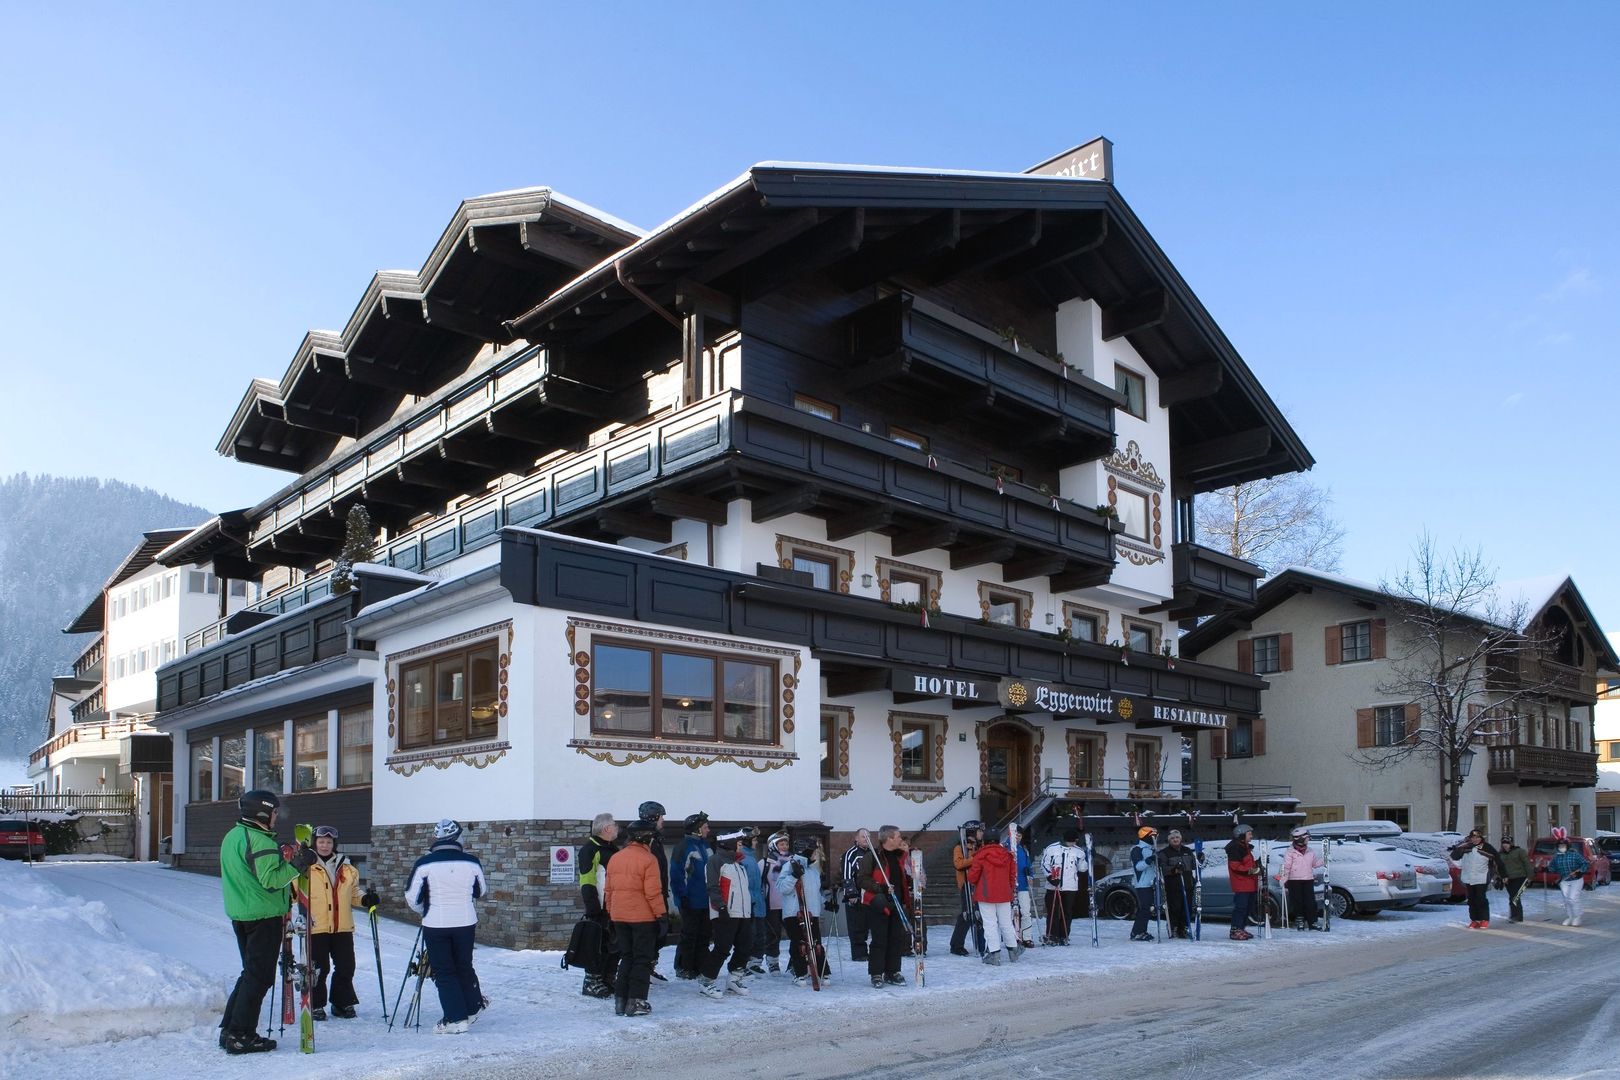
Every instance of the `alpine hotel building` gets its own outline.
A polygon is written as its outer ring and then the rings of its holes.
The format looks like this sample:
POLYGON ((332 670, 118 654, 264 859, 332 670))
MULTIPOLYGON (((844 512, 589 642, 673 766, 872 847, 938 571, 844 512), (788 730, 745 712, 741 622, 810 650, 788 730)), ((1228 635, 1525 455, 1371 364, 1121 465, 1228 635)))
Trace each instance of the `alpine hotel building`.
MULTIPOLYGON (((1078 177, 1062 157, 1028 174, 762 163, 648 233, 542 187, 476 198, 462 204, 420 271, 377 273, 342 331, 307 333, 282 379, 251 384, 218 446, 223 455, 287 471, 289 484, 258 506, 217 517, 171 545, 159 558, 263 583, 266 597, 216 641, 160 669, 158 727, 174 734, 176 862, 210 871, 243 783, 287 792, 288 820, 335 823, 380 890, 395 896, 441 815, 460 819, 492 882, 480 936, 512 946, 558 945, 575 917, 576 886, 549 867, 551 847, 579 843, 600 810, 628 818, 645 798, 684 814, 829 831, 836 847, 860 825, 942 829, 938 847, 965 817, 1035 821, 1066 806, 1106 825, 1148 808, 1215 807, 1184 773, 1183 736, 1260 715, 1262 678, 1174 656, 1177 620, 1253 603, 1259 569, 1196 545, 1190 505, 1200 490, 1311 467, 1312 457, 1110 180, 1078 177), (330 595, 329 573, 351 506, 364 504, 380 530, 377 555, 349 594, 330 595)), ((1293 813, 1285 790, 1255 793, 1254 812, 1293 813)))

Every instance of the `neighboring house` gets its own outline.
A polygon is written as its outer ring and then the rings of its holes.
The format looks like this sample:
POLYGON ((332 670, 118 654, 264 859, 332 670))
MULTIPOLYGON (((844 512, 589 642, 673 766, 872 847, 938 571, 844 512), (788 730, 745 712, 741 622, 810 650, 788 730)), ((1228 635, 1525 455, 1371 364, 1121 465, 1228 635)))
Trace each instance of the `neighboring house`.
MULTIPOLYGON (((1225 783, 1289 783, 1310 820, 1389 819, 1412 831, 1441 830, 1445 789, 1439 757, 1421 753, 1374 768, 1362 762, 1381 758, 1380 748, 1400 745, 1427 717, 1423 704, 1390 694, 1394 665, 1412 648, 1390 596, 1375 586, 1309 569, 1288 568, 1263 584, 1255 608, 1214 618, 1183 637, 1182 652, 1213 664, 1229 664, 1267 679, 1264 716, 1200 742, 1201 763, 1225 783)), ((1525 601, 1531 633, 1548 633, 1554 653, 1541 657, 1536 699, 1521 701, 1490 726, 1470 761, 1459 799, 1458 828, 1483 827, 1493 838, 1507 831, 1523 842, 1558 824, 1585 832, 1595 827, 1597 768, 1593 729, 1598 679, 1612 677, 1620 663, 1571 579, 1562 577, 1499 587, 1499 596, 1525 601)), ((1469 710, 1491 709, 1513 685, 1493 669, 1469 710)))
MULTIPOLYGON (((1598 681, 1598 701, 1595 712, 1595 736, 1598 753, 1598 781, 1596 795, 1597 828, 1608 831, 1620 831, 1617 811, 1620 807, 1620 678, 1607 678, 1598 681)), ((1620 650, 1620 632, 1611 632, 1608 636, 1611 647, 1620 650)))
POLYGON ((718 821, 790 822, 843 843, 861 825, 953 831, 967 817, 1036 819, 1080 808, 1090 826, 1125 838, 1134 812, 1265 812, 1297 821, 1285 787, 1221 803, 1183 777, 1183 738, 1260 713, 1260 677, 1174 656, 1176 621, 1253 602, 1259 568, 1199 547, 1190 531, 1196 493, 1313 464, 1300 440, 1111 183, 1044 176, 760 164, 649 235, 542 188, 464 202, 420 271, 378 274, 343 331, 308 333, 282 379, 252 384, 219 443, 223 453, 294 474, 271 499, 210 521, 161 556, 263 581, 268 621, 230 635, 161 669, 158 726, 175 734, 177 862, 210 868, 242 784, 271 785, 291 798, 288 820, 336 823, 375 881, 398 885, 441 815, 462 818, 498 901, 481 933, 509 945, 558 944, 572 923, 573 887, 546 876, 546 852, 584 837, 593 814, 660 799, 674 821, 701 809, 718 821), (376 563, 358 568, 359 594, 330 596, 329 573, 350 507, 364 503, 381 531, 376 563))
POLYGON ((44 742, 31 753, 28 771, 34 791, 43 794, 94 794, 136 790, 143 824, 135 846, 139 857, 154 858, 170 817, 166 774, 143 786, 124 758, 129 736, 153 731, 149 724, 157 709, 157 668, 183 654, 187 638, 204 626, 213 625, 245 604, 251 586, 243 579, 222 583, 209 568, 193 564, 168 567, 157 562, 158 553, 194 530, 177 528, 148 531, 63 633, 93 635, 74 662, 72 674, 54 677, 48 698, 44 742))

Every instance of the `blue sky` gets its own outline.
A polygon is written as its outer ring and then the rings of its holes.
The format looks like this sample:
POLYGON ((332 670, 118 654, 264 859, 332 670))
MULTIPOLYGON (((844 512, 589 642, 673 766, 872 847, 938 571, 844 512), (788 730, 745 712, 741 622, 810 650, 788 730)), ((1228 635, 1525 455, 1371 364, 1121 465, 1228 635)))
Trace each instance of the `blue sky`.
POLYGON ((252 504, 288 478, 217 457, 212 449, 251 376, 280 377, 306 328, 342 326, 374 269, 418 266, 462 197, 541 183, 650 227, 760 160, 789 159, 1017 170, 1100 133, 1114 139, 1118 185, 1307 441, 1347 530, 1344 571, 1374 581, 1400 567, 1424 528, 1445 544, 1481 545, 1506 579, 1569 569, 1608 628, 1620 630, 1620 582, 1610 572, 1609 544, 1620 529, 1610 405, 1620 345, 1620 64, 1620 5, 1574 4, 1534 10, 1500 4, 1134 5, 777 5, 761 15, 742 5, 284 4, 253 14, 231 5, 0 5, 0 189, 8 257, 0 261, 0 356, 15 403, 0 431, 0 470, 117 477, 218 509, 252 504))

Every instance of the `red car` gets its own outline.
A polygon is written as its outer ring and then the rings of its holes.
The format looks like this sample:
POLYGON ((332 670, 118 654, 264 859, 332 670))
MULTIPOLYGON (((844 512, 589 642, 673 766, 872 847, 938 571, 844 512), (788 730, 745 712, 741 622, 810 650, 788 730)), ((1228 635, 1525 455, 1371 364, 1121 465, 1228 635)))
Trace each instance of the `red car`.
POLYGON ((46 852, 44 835, 37 824, 21 819, 0 819, 0 857, 42 860, 46 852))
MULTIPOLYGON (((1600 885, 1609 885, 1612 879, 1610 858, 1590 839, 1582 837, 1570 837, 1568 843, 1590 864, 1583 878, 1584 888, 1589 891, 1600 885)), ((1531 883, 1539 885, 1556 885, 1557 881, 1545 869, 1556 851, 1556 842, 1550 837, 1542 837, 1535 842, 1530 857, 1534 872, 1531 883)))

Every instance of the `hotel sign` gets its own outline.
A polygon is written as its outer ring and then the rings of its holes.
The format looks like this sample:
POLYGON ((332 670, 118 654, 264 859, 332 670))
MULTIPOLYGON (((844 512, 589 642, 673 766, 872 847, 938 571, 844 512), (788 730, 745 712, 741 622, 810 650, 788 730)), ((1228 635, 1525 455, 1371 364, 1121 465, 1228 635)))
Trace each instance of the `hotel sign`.
POLYGON ((998 702, 1009 711, 1050 713, 1055 716, 1093 719, 1101 721, 1128 721, 1146 725, 1224 729, 1231 726, 1231 713, 1178 702, 1026 679, 1004 679, 998 687, 998 702))
POLYGON ((981 701, 988 707, 998 703, 998 681, 974 675, 963 676, 940 670, 895 669, 891 674, 890 687, 892 692, 928 698, 948 698, 961 701, 981 701))
POLYGON ((1101 137, 1071 149, 1026 170, 1026 174, 1097 180, 1113 183, 1112 143, 1106 138, 1101 137))

